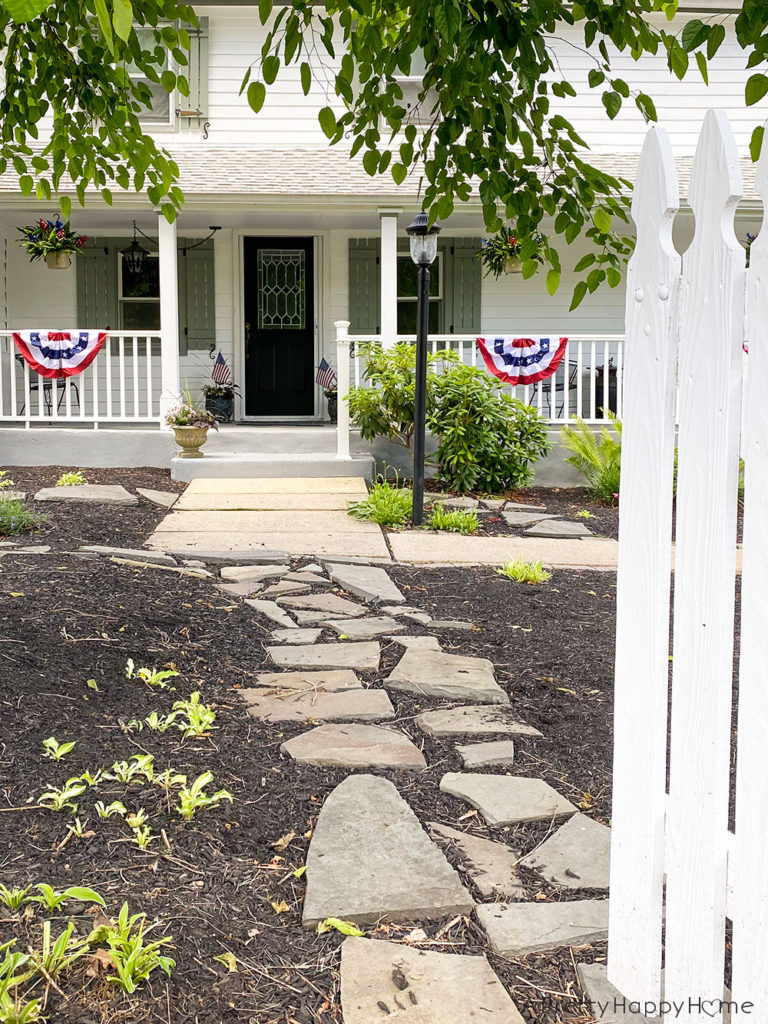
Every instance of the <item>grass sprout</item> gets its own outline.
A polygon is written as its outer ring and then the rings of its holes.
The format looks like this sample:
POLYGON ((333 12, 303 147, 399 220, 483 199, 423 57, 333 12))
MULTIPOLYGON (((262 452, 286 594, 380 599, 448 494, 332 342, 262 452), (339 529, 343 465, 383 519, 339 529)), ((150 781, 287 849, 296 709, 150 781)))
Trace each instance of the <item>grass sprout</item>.
POLYGON ((551 579, 552 574, 543 568, 542 560, 534 563, 528 562, 521 558, 506 562, 496 570, 497 573, 515 581, 532 584, 544 583, 551 579))
POLYGON ((438 502, 434 506, 428 520, 428 527, 432 529, 459 533, 463 535, 471 535, 476 533, 479 528, 480 522, 477 512, 460 509, 446 509, 444 503, 438 502))
POLYGON ((348 513, 357 520, 371 521, 384 526, 401 526, 407 523, 412 514, 413 497, 411 489, 393 486, 384 480, 373 485, 366 499, 348 503, 348 513))

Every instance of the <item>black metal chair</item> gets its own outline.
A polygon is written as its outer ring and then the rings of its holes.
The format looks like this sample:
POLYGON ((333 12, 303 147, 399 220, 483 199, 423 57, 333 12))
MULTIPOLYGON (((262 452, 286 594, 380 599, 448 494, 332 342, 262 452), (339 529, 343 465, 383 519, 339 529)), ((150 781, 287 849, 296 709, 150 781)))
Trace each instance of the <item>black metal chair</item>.
MULTIPOLYGON (((541 381, 534 385, 529 403, 531 406, 537 405, 538 389, 541 389, 542 398, 546 403, 550 418, 552 416, 553 403, 555 407, 555 416, 559 418, 563 415, 566 398, 565 380, 562 371, 562 367, 558 367, 556 374, 541 381), (561 397, 558 408, 558 393, 561 397), (554 384, 554 403, 553 400, 553 382, 554 384)), ((578 373, 578 363, 571 361, 568 365, 568 389, 569 393, 576 380, 578 373)))
MULTIPOLYGON (((29 387, 30 393, 34 391, 40 392, 41 380, 44 407, 47 415, 52 415, 53 397, 53 385, 56 384, 58 394, 57 411, 61 409, 61 405, 66 396, 66 379, 60 378, 55 380, 41 377, 38 373, 30 369, 30 382, 29 387)), ((80 410, 79 386, 70 380, 70 389, 74 391, 75 399, 78 411, 80 410)), ((25 364, 22 356, 16 355, 16 359, 23 369, 25 364)), ((23 415, 25 411, 26 401, 24 396, 19 415, 23 415)))

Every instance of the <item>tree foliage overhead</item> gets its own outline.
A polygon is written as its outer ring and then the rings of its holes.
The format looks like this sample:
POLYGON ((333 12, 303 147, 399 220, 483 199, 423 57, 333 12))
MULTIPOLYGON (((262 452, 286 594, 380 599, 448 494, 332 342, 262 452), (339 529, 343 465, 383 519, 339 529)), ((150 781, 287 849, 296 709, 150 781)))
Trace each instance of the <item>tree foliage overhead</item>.
MULTIPOLYGON (((546 284, 552 293, 560 280, 560 262, 554 239, 559 235, 568 243, 585 234, 593 250, 576 266, 585 276, 576 287, 574 306, 604 281, 615 287, 633 241, 622 233, 628 220, 630 185, 590 164, 588 146, 552 101, 576 97, 576 88, 559 67, 552 41, 565 30, 579 29, 592 62, 587 85, 600 93, 607 117, 613 120, 627 100, 635 104, 648 122, 657 119, 652 98, 612 72, 611 54, 619 50, 634 57, 666 51, 670 71, 682 78, 693 50, 702 75, 726 36, 719 19, 692 22, 681 35, 651 13, 662 10, 673 18, 677 4, 666 0, 525 0, 327 0, 322 9, 309 0, 259 1, 260 17, 270 28, 260 56, 242 83, 257 113, 282 67, 298 63, 305 94, 315 79, 344 102, 345 110, 339 116, 329 104, 319 111, 320 126, 333 144, 347 139, 370 175, 389 173, 398 185, 412 172, 423 174, 423 202, 432 220, 445 218, 478 187, 487 229, 494 232, 507 220, 522 243, 523 275, 536 273, 539 250, 550 267, 546 284), (423 55, 426 68, 419 94, 422 125, 410 122, 398 76, 408 75, 423 55), (546 217, 553 219, 554 235, 544 230, 546 217), (536 234, 549 235, 541 248, 536 234)), ((762 0, 745 0, 737 25, 740 42, 762 60, 768 52, 768 5, 762 0)), ((768 92, 768 77, 757 76, 761 95, 768 92)))
MULTIPOLYGON (((0 174, 10 165, 18 175, 22 193, 46 200, 71 186, 82 204, 87 187, 97 187, 106 203, 112 203, 112 185, 142 192, 172 220, 183 199, 177 184, 178 168, 166 150, 159 148, 140 126, 139 115, 153 100, 146 80, 186 95, 190 91, 183 71, 188 63, 189 37, 184 25, 197 24, 191 7, 169 0, 55 0, 0 0, 0 32, 6 42, 2 62, 4 85, 0 98, 0 174), (148 48, 146 31, 140 39, 136 28, 152 28, 155 44, 148 48), (168 53, 178 71, 168 68, 168 53)), ((64 218, 68 217, 71 204, 69 195, 58 195, 64 218)))

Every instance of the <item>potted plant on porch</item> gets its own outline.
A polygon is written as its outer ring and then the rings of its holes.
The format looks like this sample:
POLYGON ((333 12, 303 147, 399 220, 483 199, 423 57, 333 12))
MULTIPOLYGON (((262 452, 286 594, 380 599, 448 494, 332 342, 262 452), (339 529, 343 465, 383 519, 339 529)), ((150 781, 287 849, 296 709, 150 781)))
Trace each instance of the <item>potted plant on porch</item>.
POLYGON ((337 422, 338 410, 338 395, 337 386, 334 384, 333 386, 326 389, 323 392, 327 402, 327 406, 330 422, 335 423, 337 422))
POLYGON ((19 241, 30 257, 30 262, 45 259, 49 269, 67 269, 71 264, 71 255, 80 251, 87 240, 87 236, 78 234, 70 229, 69 221, 63 222, 58 214, 54 218, 46 220, 42 218, 35 223, 17 229, 23 236, 19 241))
POLYGON ((221 383, 215 382, 205 384, 202 388, 206 410, 211 413, 218 422, 230 422, 234 417, 234 401, 238 386, 231 381, 221 383))
POLYGON ((205 409, 198 408, 192 400, 189 388, 184 393, 184 399, 166 414, 165 421, 173 430, 175 440, 181 450, 178 456, 182 458, 195 458, 204 457, 200 449, 207 439, 208 428, 219 429, 215 416, 205 409))
POLYGON ((498 279, 503 273, 522 273, 522 263, 524 258, 538 261, 540 257, 540 251, 544 243, 544 239, 538 235, 531 240, 535 246, 532 253, 530 244, 514 235, 509 227, 502 227, 498 233, 490 238, 483 239, 483 245, 477 255, 486 270, 486 274, 491 274, 498 279))

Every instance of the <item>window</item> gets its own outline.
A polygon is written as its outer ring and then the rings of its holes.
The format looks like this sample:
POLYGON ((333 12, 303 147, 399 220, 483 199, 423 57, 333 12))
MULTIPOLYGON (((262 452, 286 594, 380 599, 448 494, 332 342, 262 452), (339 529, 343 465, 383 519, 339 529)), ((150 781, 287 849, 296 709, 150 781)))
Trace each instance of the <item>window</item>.
MULTIPOLYGON (((402 334, 416 334, 418 268, 409 255, 399 254, 397 265, 397 331, 402 334)), ((429 332, 440 333, 443 319, 443 255, 439 253, 431 269, 429 296, 429 332)))
POLYGON ((143 331, 160 330, 159 273, 159 261, 156 253, 150 253, 145 257, 141 274, 130 273, 121 253, 117 253, 120 263, 118 268, 120 329, 143 331))
POLYGON ((420 103, 419 96, 423 86, 423 79, 426 72, 426 61, 422 50, 418 49, 412 56, 411 66, 408 75, 395 74, 395 78, 402 90, 403 96, 403 104, 406 109, 405 123, 420 125, 431 124, 435 117, 437 101, 437 92, 433 89, 429 89, 420 103))
MULTIPOLYGON (((144 82, 152 93, 152 101, 139 115, 140 122, 155 125, 168 125, 173 123, 174 107, 173 100, 175 94, 167 92, 160 83, 153 82, 139 72, 135 65, 129 64, 126 69, 132 79, 144 82)), ((139 41, 143 50, 154 50, 158 45, 152 28, 136 28, 139 41)), ((166 49, 166 65, 156 65, 158 72, 170 69, 170 56, 166 49)))

